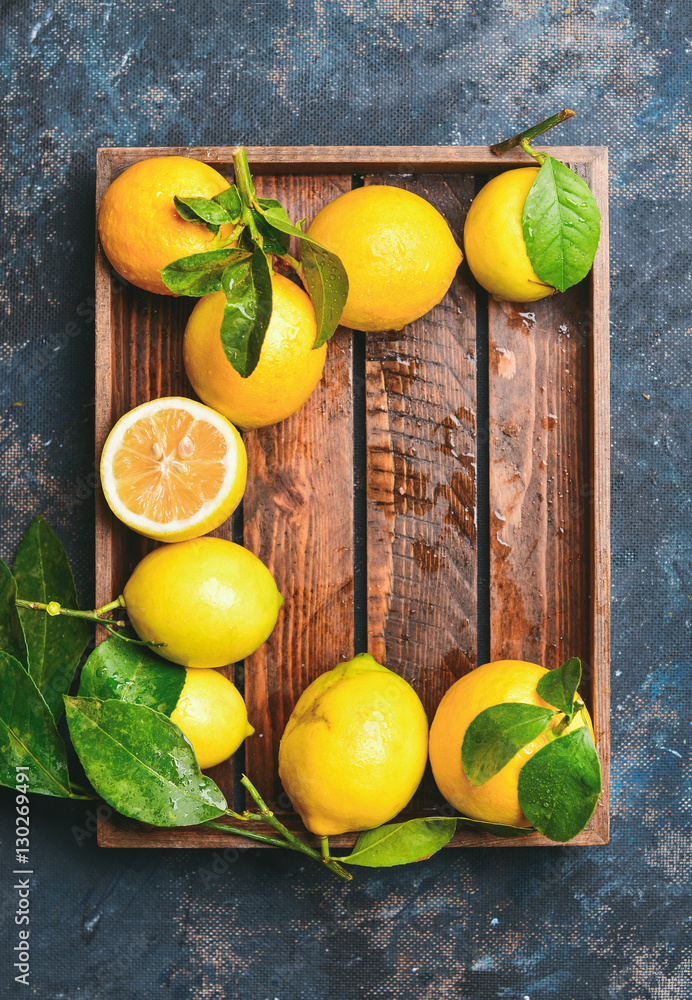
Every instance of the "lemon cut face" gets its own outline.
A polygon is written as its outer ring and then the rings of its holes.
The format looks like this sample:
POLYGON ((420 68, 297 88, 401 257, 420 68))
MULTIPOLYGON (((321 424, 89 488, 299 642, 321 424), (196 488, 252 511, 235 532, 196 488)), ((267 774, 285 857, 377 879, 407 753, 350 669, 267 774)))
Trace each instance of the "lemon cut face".
POLYGON ((245 447, 237 430, 227 419, 201 403, 182 397, 165 397, 137 406, 118 421, 107 438, 101 458, 101 479, 104 496, 113 513, 130 528, 147 537, 172 543, 198 537, 221 525, 239 504, 246 486, 247 462, 245 447))

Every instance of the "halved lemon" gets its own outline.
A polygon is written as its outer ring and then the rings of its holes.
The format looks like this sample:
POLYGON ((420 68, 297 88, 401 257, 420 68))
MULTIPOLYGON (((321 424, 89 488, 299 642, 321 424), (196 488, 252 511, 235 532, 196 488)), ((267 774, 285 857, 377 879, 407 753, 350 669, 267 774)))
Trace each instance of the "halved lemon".
POLYGON ((225 521, 237 507, 245 490, 247 470, 246 451, 240 434, 226 418, 203 404, 184 397, 163 397, 143 404, 128 412, 114 425, 103 447, 100 471, 104 496, 113 513, 130 528, 145 536, 159 541, 174 542, 195 538, 213 530, 225 521))

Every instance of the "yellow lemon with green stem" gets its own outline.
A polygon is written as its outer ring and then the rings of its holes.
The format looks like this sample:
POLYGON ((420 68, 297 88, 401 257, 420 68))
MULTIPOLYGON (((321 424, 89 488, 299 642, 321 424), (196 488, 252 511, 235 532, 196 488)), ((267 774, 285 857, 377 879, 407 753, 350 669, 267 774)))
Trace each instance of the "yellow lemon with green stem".
POLYGON ((319 676, 301 695, 285 728, 279 751, 279 774, 285 790, 308 830, 321 836, 371 829, 389 821, 405 807, 417 789, 426 766, 428 725, 424 708, 412 687, 401 677, 378 663, 369 654, 362 654, 319 676))
POLYGON ((525 302, 539 300, 555 293, 555 289, 541 280, 536 274, 529 258, 523 234, 522 221, 523 207, 530 189, 538 173, 539 167, 527 167, 507 171, 491 179, 475 197, 467 214, 464 230, 464 247, 467 264, 480 285, 500 301, 525 302))
POLYGON ((193 310, 186 327, 184 341, 184 362, 187 375, 199 398, 245 431, 279 422, 299 410, 318 384, 324 368, 327 344, 314 349, 317 332, 314 309, 308 295, 291 280, 275 273, 272 277, 272 312, 256 368, 247 378, 242 378, 227 359, 221 342, 220 333, 226 299, 222 291, 202 297, 193 310))

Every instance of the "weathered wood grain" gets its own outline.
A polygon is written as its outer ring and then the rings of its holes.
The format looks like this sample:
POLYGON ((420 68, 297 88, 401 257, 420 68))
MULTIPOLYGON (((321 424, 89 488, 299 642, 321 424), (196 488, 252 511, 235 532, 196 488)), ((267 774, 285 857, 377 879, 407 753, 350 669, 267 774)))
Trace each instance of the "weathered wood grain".
MULTIPOLYGON (((476 665, 476 407, 475 294, 461 268, 444 300, 427 315, 398 332, 366 335, 368 565, 368 621, 369 651, 380 661, 406 678, 420 694, 430 721, 442 695, 453 682, 476 665)), ((442 212, 461 246, 463 222, 473 196, 473 178, 428 175, 404 179, 385 176, 381 180, 423 196, 442 212)), ((427 781, 419 805, 439 797, 427 781)), ((370 177, 365 183, 376 183, 380 178, 370 177)))
POLYGON ((573 654, 589 660, 589 571, 590 567, 589 422, 588 288, 583 284, 559 296, 525 305, 489 302, 489 370, 490 610, 492 659, 524 659, 554 668, 573 654))
MULTIPOLYGON (((497 173, 515 166, 533 165, 535 161, 519 147, 499 157, 491 152, 489 147, 441 146, 353 146, 255 147, 247 146, 246 150, 253 173, 276 174, 363 174, 382 173, 393 174, 450 173, 459 172, 469 174, 497 173)), ((115 175, 134 162, 149 157, 184 155, 209 163, 226 175, 232 172, 232 147, 103 147, 97 152, 107 158, 115 175)), ((545 148, 553 156, 572 163, 590 163, 604 152, 604 147, 534 146, 539 152, 545 148)))
MULTIPOLYGON (((353 655, 354 614, 353 609, 353 475, 352 344, 350 331, 339 330, 329 344, 323 379, 300 411, 281 423, 244 435, 248 454, 248 484, 243 503, 245 544, 269 567, 285 600, 275 629, 267 642, 245 662, 245 695, 249 717, 257 732, 246 744, 246 766, 249 775, 267 801, 284 811, 290 806, 278 779, 277 767, 279 740, 291 712, 302 691, 321 673, 353 655)), ((313 217, 322 206, 351 187, 350 177, 289 177, 256 179, 259 196, 279 198, 292 218, 313 217)))

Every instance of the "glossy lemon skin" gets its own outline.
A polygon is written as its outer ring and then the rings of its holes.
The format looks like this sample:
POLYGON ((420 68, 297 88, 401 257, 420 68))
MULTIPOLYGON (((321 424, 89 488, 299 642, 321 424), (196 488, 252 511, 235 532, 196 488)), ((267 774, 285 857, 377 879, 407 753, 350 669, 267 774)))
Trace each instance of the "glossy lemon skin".
POLYGON ((236 687, 227 677, 215 670, 203 669, 187 669, 185 682, 176 707, 169 717, 177 724, 192 745, 200 768, 205 769, 221 763, 233 754, 254 730, 248 721, 246 707, 242 697, 236 687))
POLYGON ((527 167, 507 171, 493 178, 484 186, 471 204, 464 227, 464 248, 468 265, 479 284, 500 301, 525 302, 535 301, 554 294, 555 289, 541 281, 535 273, 528 256, 522 230, 522 216, 525 200, 538 172, 538 167, 527 167))
POLYGON ((257 366, 248 378, 243 378, 235 371, 226 357, 220 339, 220 332, 226 295, 221 291, 201 298, 195 307, 186 326, 184 342, 184 363, 189 380, 199 397, 242 429, 247 430, 276 423, 298 411, 314 390, 322 375, 326 358, 327 345, 312 349, 317 335, 314 310, 307 294, 293 282, 281 275, 272 276, 273 309, 257 366))
MULTIPOLYGON (((536 684, 547 671, 541 666, 523 661, 503 660, 486 664, 472 671, 453 684, 443 696, 432 723, 430 733, 430 761, 436 783, 444 798, 462 814, 474 818, 515 826, 530 826, 519 804, 517 788, 519 772, 526 761, 549 741, 543 734, 521 749, 503 769, 483 785, 471 785, 463 771, 461 753, 464 736, 469 725, 480 712, 493 705, 509 702, 519 702, 550 708, 536 693, 536 684)), ((566 732, 586 726, 593 732, 588 712, 584 708, 572 721, 566 732)))
POLYGON ((371 829, 389 821, 407 805, 422 779, 427 759, 427 720, 423 706, 414 691, 404 679, 383 667, 366 653, 319 676, 302 694, 288 722, 281 741, 279 755, 279 773, 285 789, 307 828, 320 836, 371 829))
POLYGON ((343 194, 323 208, 309 225, 308 234, 337 254, 343 263, 349 279, 349 294, 340 323, 353 329, 373 332, 399 329, 419 318, 440 302, 447 292, 463 256, 444 218, 428 201, 409 191, 386 185, 370 185, 343 194))
POLYGON ((255 555, 235 543, 218 538, 205 537, 159 547, 147 555, 136 567, 123 592, 129 619, 141 639, 165 644, 156 650, 161 656, 187 667, 214 668, 236 662, 250 655, 267 639, 275 624, 282 598, 269 571, 255 555))
POLYGON ((175 207, 174 196, 212 198, 229 187, 228 181, 210 165, 187 157, 174 156, 145 159, 130 166, 112 182, 103 196, 99 210, 98 225, 102 247, 109 261, 119 274, 134 285, 159 294, 172 295, 160 276, 160 270, 177 259, 214 249, 217 243, 229 235, 231 226, 222 226, 217 237, 204 226, 182 220, 175 207))

